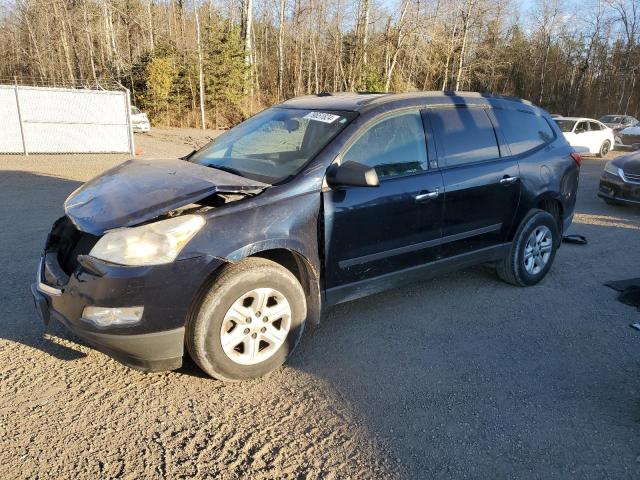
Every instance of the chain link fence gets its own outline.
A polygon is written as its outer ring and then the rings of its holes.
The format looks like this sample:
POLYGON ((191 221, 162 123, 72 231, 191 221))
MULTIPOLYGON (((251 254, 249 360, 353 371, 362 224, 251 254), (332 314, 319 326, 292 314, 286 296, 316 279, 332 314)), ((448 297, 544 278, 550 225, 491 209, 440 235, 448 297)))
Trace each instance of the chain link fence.
POLYGON ((87 153, 134 153, 134 141, 131 126, 130 92, 126 89, 112 90, 19 85, 16 81, 15 85, 0 85, 0 153, 87 153))

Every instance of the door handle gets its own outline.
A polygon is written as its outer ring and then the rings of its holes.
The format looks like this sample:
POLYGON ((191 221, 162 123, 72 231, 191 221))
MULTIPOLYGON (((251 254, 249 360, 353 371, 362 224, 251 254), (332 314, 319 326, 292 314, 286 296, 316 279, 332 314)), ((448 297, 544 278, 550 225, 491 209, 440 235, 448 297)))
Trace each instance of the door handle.
POLYGON ((437 198, 439 195, 439 191, 437 190, 433 192, 422 193, 415 196, 415 200, 418 201, 428 200, 437 198))
POLYGON ((515 176, 506 176, 500 180, 499 183, 502 185, 509 185, 514 183, 518 181, 519 177, 515 176))

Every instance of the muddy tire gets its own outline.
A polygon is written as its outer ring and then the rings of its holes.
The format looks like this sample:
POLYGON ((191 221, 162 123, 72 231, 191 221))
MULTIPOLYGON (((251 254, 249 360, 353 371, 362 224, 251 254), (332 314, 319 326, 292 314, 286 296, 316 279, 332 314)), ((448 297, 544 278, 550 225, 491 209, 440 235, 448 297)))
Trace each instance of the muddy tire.
POLYGON ((204 295, 196 313, 187 324, 186 338, 187 348, 192 358, 204 372, 217 379, 227 381, 239 381, 260 377, 280 367, 297 345, 302 335, 307 314, 305 295, 300 283, 290 271, 270 260, 258 258, 248 258, 238 263, 225 267, 204 295))
POLYGON ((506 282, 518 286, 529 286, 534 285, 544 278, 553 263, 557 250, 561 240, 557 221, 550 213, 535 208, 527 214, 519 226, 512 243, 508 256, 497 263, 497 272, 499 277, 506 282))

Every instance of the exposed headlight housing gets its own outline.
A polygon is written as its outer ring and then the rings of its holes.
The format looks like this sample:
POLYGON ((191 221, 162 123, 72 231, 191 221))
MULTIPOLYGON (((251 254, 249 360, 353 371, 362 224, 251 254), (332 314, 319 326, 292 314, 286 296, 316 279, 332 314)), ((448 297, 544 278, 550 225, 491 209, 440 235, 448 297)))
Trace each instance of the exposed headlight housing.
POLYGON ((184 215, 137 227, 116 229, 108 231, 95 245, 89 254, 94 257, 112 263, 130 266, 142 266, 164 264, 174 261, 184 247, 202 227, 205 223, 204 218, 198 215, 184 215))
POLYGON ((605 165, 604 171, 612 175, 622 178, 621 169, 618 167, 614 165, 612 161, 608 161, 605 165))

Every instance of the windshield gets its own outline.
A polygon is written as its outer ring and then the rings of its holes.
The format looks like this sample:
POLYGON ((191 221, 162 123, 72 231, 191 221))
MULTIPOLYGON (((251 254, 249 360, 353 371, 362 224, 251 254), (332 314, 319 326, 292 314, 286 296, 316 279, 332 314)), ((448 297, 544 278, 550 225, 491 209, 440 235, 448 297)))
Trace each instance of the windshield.
POLYGON ((624 117, 620 116, 611 115, 607 115, 600 118, 599 121, 603 123, 622 123, 624 117))
POLYGON ((137 107, 133 106, 131 108, 131 113, 135 115, 140 114, 141 112, 137 107))
POLYGON ((564 132, 571 132, 576 122, 575 120, 558 119, 554 119, 554 120, 558 125, 561 131, 564 132))
POLYGON ((220 136, 188 159, 195 163, 228 171, 238 175, 271 184, 278 183, 294 175, 303 167, 342 130, 357 114, 353 112, 306 110, 308 109, 291 109, 274 107, 263 111, 220 136))

